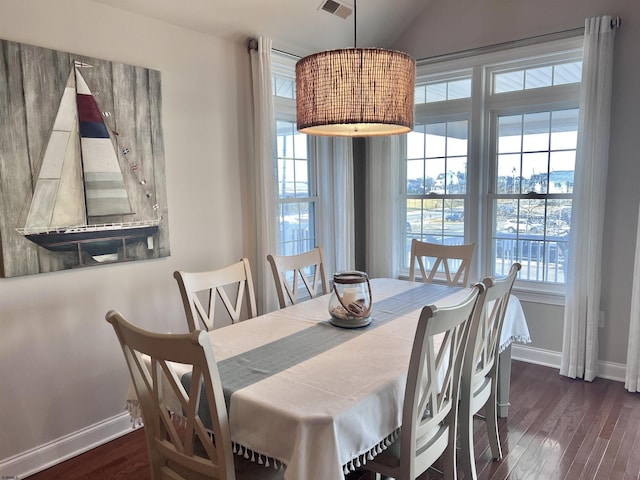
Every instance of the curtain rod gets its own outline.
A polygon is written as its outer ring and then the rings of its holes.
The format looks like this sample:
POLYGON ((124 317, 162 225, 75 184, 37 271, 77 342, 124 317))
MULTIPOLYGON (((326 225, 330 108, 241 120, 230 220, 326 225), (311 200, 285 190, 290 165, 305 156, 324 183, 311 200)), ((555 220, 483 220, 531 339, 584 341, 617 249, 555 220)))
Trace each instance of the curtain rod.
MULTIPOLYGON (((516 47, 525 46, 546 41, 558 40, 578 36, 584 34, 585 27, 578 27, 571 29, 519 39, 455 52, 418 59, 417 62, 436 62, 461 58, 486 53, 490 53, 509 47, 516 47)), ((618 28, 622 25, 622 21, 621 17, 615 17, 611 19, 611 28, 618 28)))
MULTIPOLYGON (((418 59, 418 63, 426 61, 432 62, 448 60, 484 53, 489 53, 504 48, 508 46, 512 47, 523 46, 544 41, 552 41, 582 35, 584 32, 584 27, 574 28, 552 33, 539 35, 516 40, 483 46, 451 53, 418 59)), ((611 28, 620 28, 622 24, 622 18, 618 16, 611 19, 611 28)), ((271 49, 277 53, 297 59, 303 58, 291 53, 276 49, 271 49)), ((257 39, 251 38, 248 42, 248 50, 257 50, 257 39)))
POLYGON ((297 55, 291 53, 276 49, 272 49, 273 51, 282 55, 288 56, 298 60, 304 57, 297 55))
MULTIPOLYGON (((247 47, 248 51, 255 50, 259 49, 258 48, 258 40, 255 38, 250 38, 247 43, 247 47)), ((276 49, 272 48, 271 50, 278 53, 282 55, 288 56, 296 59, 300 59, 303 58, 299 56, 291 53, 276 49)))

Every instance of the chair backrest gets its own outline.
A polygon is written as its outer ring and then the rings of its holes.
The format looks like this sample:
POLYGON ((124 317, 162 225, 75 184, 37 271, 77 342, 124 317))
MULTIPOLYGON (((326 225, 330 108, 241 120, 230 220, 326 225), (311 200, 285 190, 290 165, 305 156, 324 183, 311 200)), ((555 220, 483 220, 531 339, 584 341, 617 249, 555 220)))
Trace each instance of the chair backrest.
POLYGON ((514 262, 507 277, 499 280, 488 277, 482 281, 486 288, 484 307, 476 311, 470 325, 469 336, 461 373, 459 416, 460 449, 461 455, 459 465, 465 478, 477 479, 475 463, 474 434, 474 415, 484 406, 484 419, 487 430, 487 436, 493 458, 498 460, 502 458, 498 427, 497 391, 498 385, 499 347, 502 329, 511 291, 517 274, 522 265, 514 262))
POLYGON ((251 318, 257 315, 255 294, 250 266, 247 259, 243 258, 239 262, 216 270, 199 272, 191 272, 175 271, 174 275, 179 287, 187 319, 189 331, 201 329, 212 330, 214 326, 214 318, 216 310, 216 299, 220 298, 221 302, 233 323, 240 321, 243 305, 243 301, 246 296, 247 318, 251 318), (231 290, 232 296, 228 296, 231 290))
POLYGON ((303 286, 310 298, 330 292, 325 266, 323 247, 319 246, 307 252, 289 256, 277 256, 269 254, 267 259, 271 266, 279 302, 281 308, 298 303, 299 287, 303 286), (302 279, 302 286, 298 283, 302 279))
POLYGON ((460 372, 469 331, 469 325, 476 309, 481 308, 484 296, 484 285, 480 283, 474 286, 464 300, 453 306, 440 308, 433 305, 424 307, 421 313, 413 344, 405 393, 402 418, 400 464, 401 473, 400 478, 414 478, 429 467, 446 451, 445 460, 445 469, 452 471, 455 467, 455 456, 456 434, 460 372))
POLYGON ((462 401, 465 402, 465 397, 469 397, 471 415, 475 413, 484 405, 491 394, 491 390, 497 387, 496 383, 501 333, 510 294, 517 275, 521 268, 520 263, 514 263, 506 277, 499 279, 488 277, 482 281, 486 288, 484 309, 477 314, 471 324, 468 345, 462 371, 462 401))
POLYGON ((447 284, 450 286, 460 285, 466 287, 468 285, 471 263, 474 251, 475 243, 459 245, 446 245, 429 243, 420 241, 414 238, 411 245, 411 249, 409 279, 415 281, 415 266, 417 261, 423 282, 431 284, 442 265, 447 284), (425 258, 429 258, 430 269, 425 268, 425 258))
POLYGON ((198 331, 182 334, 160 334, 147 331, 132 325, 117 312, 109 311, 106 316, 107 321, 112 324, 122 349, 141 408, 153 480, 180 480, 190 478, 195 472, 207 478, 235 480, 234 460, 225 400, 217 367, 209 340, 205 332, 198 331), (182 408, 182 412, 171 412, 163 400, 168 389, 178 398, 182 408), (176 370, 178 363, 192 373, 189 387, 185 390, 176 370), (201 395, 209 403, 210 425, 205 424, 199 414, 201 395), (174 413, 185 417, 178 420, 174 413))

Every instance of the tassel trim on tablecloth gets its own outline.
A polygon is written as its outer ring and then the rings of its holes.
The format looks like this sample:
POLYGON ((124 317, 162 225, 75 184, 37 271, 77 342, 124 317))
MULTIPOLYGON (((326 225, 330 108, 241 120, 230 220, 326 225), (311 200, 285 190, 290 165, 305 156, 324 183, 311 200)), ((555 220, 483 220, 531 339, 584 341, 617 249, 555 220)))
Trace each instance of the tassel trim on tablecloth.
POLYGON ((125 409, 127 410, 130 415, 130 422, 132 423, 132 427, 135 428, 141 427, 143 424, 143 420, 142 411, 139 400, 127 400, 125 409))
MULTIPOLYGON (((344 475, 346 475, 365 465, 367 461, 372 460, 386 449, 399 438, 400 427, 367 451, 355 457, 342 466, 344 475)), ((268 468, 272 467, 277 470, 286 470, 286 464, 280 460, 274 458, 254 451, 236 442, 232 442, 233 453, 253 462, 268 468)), ((131 418, 132 426, 136 428, 143 425, 143 420, 142 413, 139 401, 133 400, 127 400, 126 410, 129 412, 131 418)), ((186 422, 186 419, 181 415, 171 411, 171 418, 179 423, 186 422)), ((213 440, 213 432, 208 430, 209 437, 213 440)))
POLYGON ((277 470, 286 470, 286 464, 280 460, 274 458, 254 451, 242 445, 232 441, 233 453, 243 457, 244 458, 267 468, 271 467, 277 470))
MULTIPOLYGON (((286 470, 286 464, 282 461, 254 451, 236 442, 232 442, 233 453, 265 467, 272 467, 277 470, 286 470)), ((141 406, 139 401, 135 400, 128 400, 125 408, 130 415, 132 426, 135 428, 143 426, 143 419, 141 406)), ((183 415, 173 412, 169 412, 172 420, 182 426, 186 425, 186 419, 183 415)), ((211 430, 207 429, 207 433, 212 441, 215 435, 211 430)))
POLYGON ((509 347, 512 343, 516 342, 525 343, 531 343, 531 338, 527 335, 512 335, 511 337, 500 345, 499 352, 500 353, 501 353, 509 347))
POLYGON ((369 450, 357 456, 343 466, 343 473, 346 475, 365 465, 367 461, 372 460, 386 449, 400 437, 400 428, 397 429, 369 450))

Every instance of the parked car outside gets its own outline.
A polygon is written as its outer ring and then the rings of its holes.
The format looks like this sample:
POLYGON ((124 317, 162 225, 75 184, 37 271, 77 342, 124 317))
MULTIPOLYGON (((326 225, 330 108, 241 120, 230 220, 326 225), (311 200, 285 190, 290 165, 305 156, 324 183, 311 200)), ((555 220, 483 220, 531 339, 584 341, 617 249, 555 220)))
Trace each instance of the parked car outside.
POLYGON ((544 233, 544 227, 542 224, 529 222, 525 220, 507 220, 502 226, 502 231, 506 231, 510 233, 544 233))
POLYGON ((463 221, 464 219, 464 212, 457 212, 455 211, 445 216, 445 220, 450 221, 463 221))

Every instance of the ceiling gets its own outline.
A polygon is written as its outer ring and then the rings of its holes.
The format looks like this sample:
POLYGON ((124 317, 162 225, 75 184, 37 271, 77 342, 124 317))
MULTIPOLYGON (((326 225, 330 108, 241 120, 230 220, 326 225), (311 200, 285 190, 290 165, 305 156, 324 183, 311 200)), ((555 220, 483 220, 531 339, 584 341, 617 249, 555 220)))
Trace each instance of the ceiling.
MULTIPOLYGON (((349 48, 354 46, 354 14, 344 19, 320 9, 325 0, 99 0, 92 0, 98 3, 117 8, 232 41, 242 41, 248 37, 263 35, 272 39, 274 48, 302 56, 318 51, 339 48, 349 48)), ((428 4, 430 0, 361 0, 357 5, 357 46, 390 48, 397 37, 428 4)), ((352 8, 354 0, 335 0, 352 8)))

